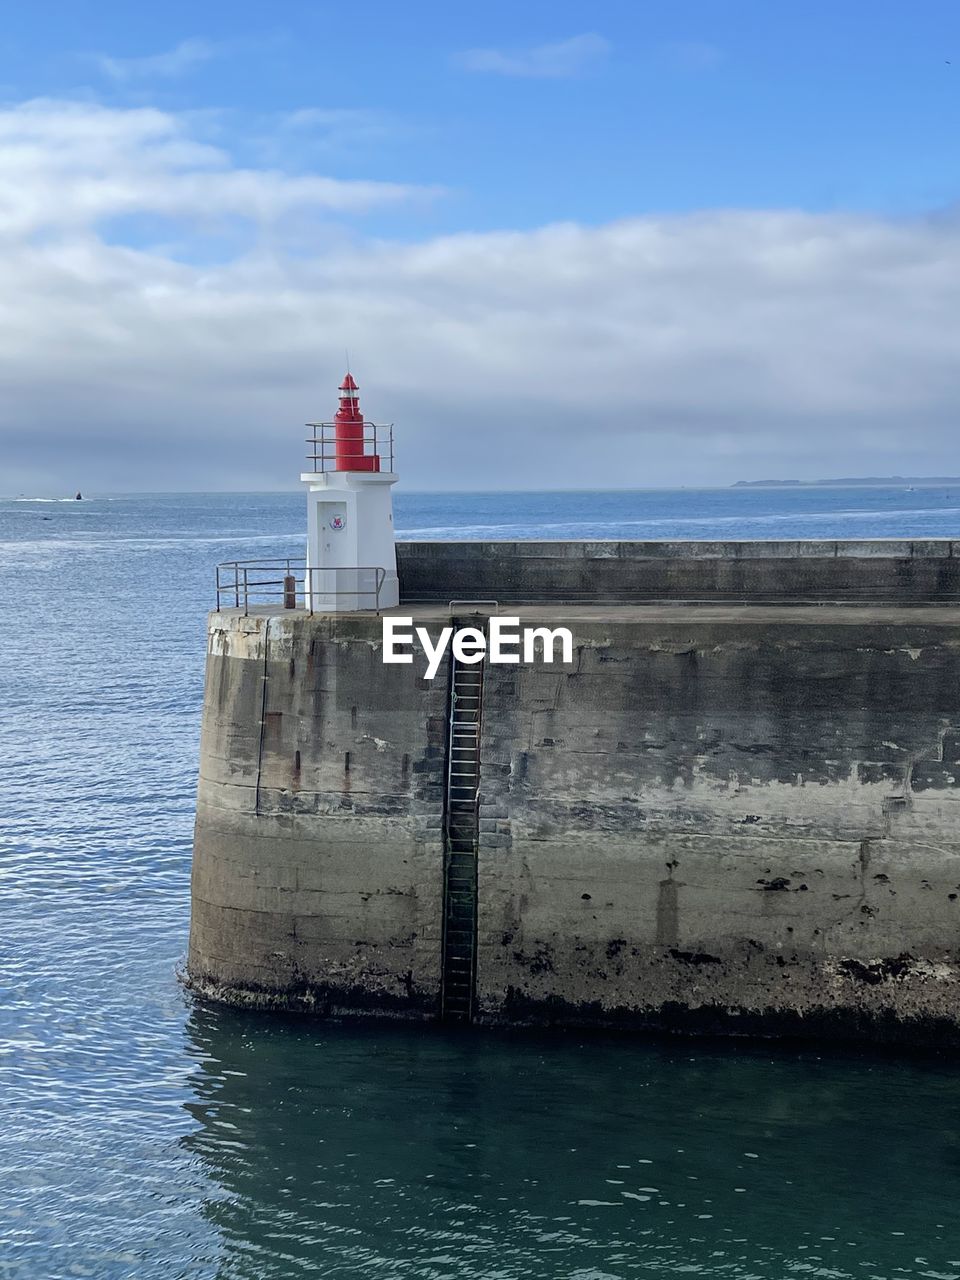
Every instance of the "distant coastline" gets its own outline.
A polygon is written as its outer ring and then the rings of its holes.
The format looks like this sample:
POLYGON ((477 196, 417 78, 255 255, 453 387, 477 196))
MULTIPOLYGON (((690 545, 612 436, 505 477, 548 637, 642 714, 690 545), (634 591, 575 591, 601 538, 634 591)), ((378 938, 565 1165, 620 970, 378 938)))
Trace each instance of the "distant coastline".
POLYGON ((772 479, 754 481, 742 480, 733 483, 730 487, 852 487, 856 486, 869 487, 880 487, 960 485, 960 477, 894 477, 854 477, 805 481, 793 479, 782 480, 772 479))

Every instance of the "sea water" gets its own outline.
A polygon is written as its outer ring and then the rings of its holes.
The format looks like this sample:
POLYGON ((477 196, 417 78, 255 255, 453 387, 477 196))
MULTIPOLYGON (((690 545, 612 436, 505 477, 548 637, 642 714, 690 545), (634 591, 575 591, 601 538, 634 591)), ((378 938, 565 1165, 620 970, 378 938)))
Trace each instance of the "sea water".
MULTIPOLYGON (((296 494, 96 498, 78 503, 12 499, 0 506, 0 1280, 345 1277, 612 1280, 624 1277, 840 1278, 960 1277, 960 1063, 810 1047, 327 1024, 244 1013, 193 1002, 174 979, 188 929, 190 856, 205 638, 216 561, 302 553, 304 498, 296 494)), ((594 494, 396 495, 399 536, 507 538, 960 537, 960 493, 944 488, 730 490, 594 494)))

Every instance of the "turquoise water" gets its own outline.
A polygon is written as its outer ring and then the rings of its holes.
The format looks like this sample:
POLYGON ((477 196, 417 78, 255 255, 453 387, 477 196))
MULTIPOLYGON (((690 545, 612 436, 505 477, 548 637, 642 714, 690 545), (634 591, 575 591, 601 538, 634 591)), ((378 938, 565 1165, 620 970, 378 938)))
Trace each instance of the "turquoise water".
MULTIPOLYGON (((206 612, 217 560, 299 552, 304 515, 301 496, 189 496, 62 503, 0 502, 0 596, 5 624, 0 693, 0 1278, 280 1278, 319 1276, 604 1280, 632 1276, 960 1278, 960 1067, 948 1061, 730 1044, 328 1025, 239 1014, 190 1002, 173 977, 187 939, 189 863, 206 612)), ((957 536, 960 494, 886 489, 544 495, 397 495, 398 528, 415 536, 677 537, 957 536)))

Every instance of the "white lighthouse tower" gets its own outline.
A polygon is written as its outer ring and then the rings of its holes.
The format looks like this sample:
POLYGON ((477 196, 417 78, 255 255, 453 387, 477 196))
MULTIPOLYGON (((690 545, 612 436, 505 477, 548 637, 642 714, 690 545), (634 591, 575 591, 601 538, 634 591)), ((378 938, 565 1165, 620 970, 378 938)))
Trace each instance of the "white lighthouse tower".
POLYGON ((308 530, 305 593, 307 607, 316 611, 335 612, 391 608, 399 603, 391 488, 398 478, 393 469, 392 427, 366 422, 359 408, 358 387, 349 371, 339 387, 339 407, 333 422, 310 423, 313 470, 300 475, 308 487, 308 530))

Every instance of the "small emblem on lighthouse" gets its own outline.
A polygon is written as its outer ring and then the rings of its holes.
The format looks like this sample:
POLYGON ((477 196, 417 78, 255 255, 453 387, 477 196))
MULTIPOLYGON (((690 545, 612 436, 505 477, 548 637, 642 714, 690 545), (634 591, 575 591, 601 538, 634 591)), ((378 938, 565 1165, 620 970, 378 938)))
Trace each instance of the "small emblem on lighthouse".
POLYGON ((340 531, 344 529, 346 523, 345 516, 336 513, 329 521, 330 528, 335 531, 340 531))

